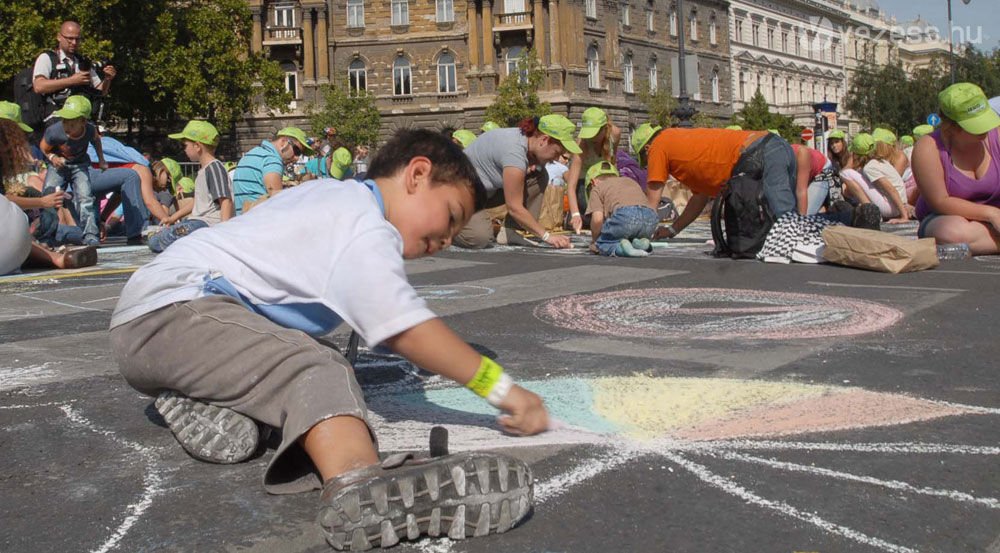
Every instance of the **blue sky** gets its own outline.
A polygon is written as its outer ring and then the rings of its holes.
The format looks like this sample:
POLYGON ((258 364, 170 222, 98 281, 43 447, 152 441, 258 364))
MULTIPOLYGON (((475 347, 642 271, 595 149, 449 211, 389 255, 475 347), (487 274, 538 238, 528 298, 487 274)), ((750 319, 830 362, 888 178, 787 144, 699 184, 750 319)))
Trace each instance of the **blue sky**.
MULTIPOLYGON (((964 29, 970 27, 970 38, 975 39, 981 26, 982 43, 976 46, 981 49, 991 50, 1000 46, 1000 6, 998 0, 973 0, 967 5, 961 0, 952 0, 953 24, 964 29)), ((876 0, 885 13, 896 16, 900 23, 915 19, 918 15, 943 31, 947 30, 947 0, 876 0)), ((961 40, 961 35, 956 32, 955 37, 956 41, 961 40)))

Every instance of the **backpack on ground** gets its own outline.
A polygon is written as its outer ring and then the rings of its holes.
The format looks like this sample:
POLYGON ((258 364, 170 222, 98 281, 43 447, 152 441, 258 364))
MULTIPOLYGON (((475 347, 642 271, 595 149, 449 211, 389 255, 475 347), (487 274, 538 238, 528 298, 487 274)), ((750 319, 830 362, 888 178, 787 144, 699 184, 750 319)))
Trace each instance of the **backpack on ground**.
POLYGON ((715 248, 713 252, 714 257, 754 258, 763 246, 768 233, 775 221, 775 217, 767 201, 761 179, 747 173, 741 173, 732 177, 724 186, 719 196, 715 199, 711 216, 711 227, 715 248))

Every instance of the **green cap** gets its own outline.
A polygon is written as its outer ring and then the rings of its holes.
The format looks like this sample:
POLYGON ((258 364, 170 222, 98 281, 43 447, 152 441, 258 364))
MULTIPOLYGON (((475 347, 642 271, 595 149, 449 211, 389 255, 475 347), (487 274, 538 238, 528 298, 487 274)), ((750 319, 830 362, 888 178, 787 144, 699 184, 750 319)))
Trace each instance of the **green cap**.
POLYGON ((180 189, 187 193, 193 193, 195 189, 195 182, 189 177, 184 177, 180 178, 177 184, 180 189))
POLYGON ((196 120, 190 120, 181 132, 168 135, 169 138, 179 140, 188 140, 212 146, 216 146, 219 141, 219 134, 216 128, 210 123, 206 121, 196 120))
POLYGON ((231 161, 227 161, 223 163, 223 164, 227 172, 232 171, 238 166, 237 162, 231 161))
POLYGON ((828 139, 838 139, 843 140, 847 137, 844 131, 839 129, 835 129, 831 131, 828 136, 828 139))
POLYGON ((467 148, 469 146, 477 139, 476 135, 471 131, 464 129, 460 129, 452 132, 452 138, 456 139, 460 143, 463 148, 467 148))
POLYGON ((330 169, 330 176, 336 179, 342 179, 351 167, 353 161, 353 157, 350 151, 346 148, 340 147, 331 154, 332 158, 330 169))
POLYGON ((173 159, 169 158, 164 158, 160 161, 166 168, 170 177, 172 182, 176 184, 182 176, 182 172, 181 167, 179 163, 173 159))
POLYGON ((891 131, 887 129, 883 128, 877 128, 872 131, 872 136, 876 142, 881 142, 892 145, 895 145, 897 141, 896 135, 891 131))
POLYGON ((980 87, 970 83, 957 83, 950 86, 940 93, 938 97, 942 114, 958 124, 962 129, 971 134, 979 135, 984 134, 1000 126, 1000 116, 990 107, 987 97, 980 87))
POLYGON ((909 135, 904 135, 900 137, 899 141, 904 145, 908 147, 913 146, 915 141, 913 137, 909 135))
POLYGON ((277 132, 277 136, 283 136, 295 139, 299 144, 303 153, 310 156, 316 154, 315 150, 308 145, 308 140, 304 132, 299 127, 286 127, 277 132))
POLYGON ((582 126, 578 138, 582 140, 592 138, 597 135, 600 131, 608 122, 608 117, 605 111, 596 107, 592 107, 585 110, 582 115, 582 126))
POLYGON ((643 123, 633 131, 630 142, 634 155, 638 156, 643 148, 656 132, 660 131, 663 128, 659 126, 654 126, 648 123, 643 123))
POLYGON ((919 139, 928 134, 934 132, 934 127, 928 124, 924 124, 916 127, 911 131, 915 139, 919 139))
POLYGON ((499 124, 488 120, 481 126, 481 131, 486 132, 492 130, 501 128, 499 124))
POLYGON ((771 128, 773 129, 768 129, 768 132, 775 135, 779 135, 780 137, 780 132, 776 129, 771 128))
POLYGON ((603 175, 610 175, 619 176, 619 173, 615 167, 609 162, 605 160, 592 165, 587 171, 585 178, 585 186, 589 187, 593 179, 603 175))
POLYGON ((741 126, 739 125, 734 124, 725 127, 725 130, 730 130, 741 131, 743 130, 741 126))
POLYGON ((0 118, 9 120, 15 122, 24 132, 33 132, 32 128, 24 123, 22 118, 20 105, 7 101, 0 101, 0 118))
POLYGON ((865 133, 860 133, 854 137, 850 145, 850 152, 861 155, 869 155, 875 148, 875 139, 871 134, 865 133))
POLYGON ((567 118, 561 115, 555 114, 549 114, 540 118, 538 124, 538 130, 551 137, 559 141, 567 151, 579 155, 582 151, 573 138, 573 133, 575 130, 575 125, 567 118))
POLYGON ((89 119, 92 112, 92 105, 89 99, 81 95, 74 95, 67 98, 62 108, 54 112, 53 115, 62 119, 71 119, 84 118, 89 119))

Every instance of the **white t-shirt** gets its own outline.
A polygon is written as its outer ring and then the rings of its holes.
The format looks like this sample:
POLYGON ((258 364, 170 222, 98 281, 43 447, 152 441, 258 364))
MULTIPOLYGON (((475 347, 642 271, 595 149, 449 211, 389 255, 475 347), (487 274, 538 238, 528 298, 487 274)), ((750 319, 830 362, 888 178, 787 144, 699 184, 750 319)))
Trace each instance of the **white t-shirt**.
POLYGON ((884 160, 872 159, 865 166, 863 170, 864 175, 870 180, 873 185, 880 178, 887 178, 897 192, 903 204, 907 204, 907 197, 905 184, 901 176, 890 162, 884 160))
POLYGON ((546 163, 545 167, 548 174, 550 184, 557 186, 562 186, 566 184, 564 180, 565 173, 568 171, 568 166, 557 161, 546 163))
POLYGON ((237 295, 256 312, 285 327, 298 329, 314 336, 324 335, 343 322, 353 328, 372 346, 435 317, 407 280, 404 268, 402 236, 384 217, 380 197, 363 183, 322 178, 287 190, 238 217, 188 235, 135 273, 123 289, 110 324, 113 328, 167 305, 213 294, 237 295))
MULTIPOLYGON (((52 79, 53 69, 50 57, 47 53, 42 53, 36 59, 33 70, 33 79, 39 76, 52 79)), ((68 74, 72 75, 78 72, 78 59, 66 55, 61 49, 57 49, 56 52, 59 64, 66 64, 70 70, 68 74)), ((94 68, 90 68, 92 86, 96 88, 100 87, 102 80, 94 68)))

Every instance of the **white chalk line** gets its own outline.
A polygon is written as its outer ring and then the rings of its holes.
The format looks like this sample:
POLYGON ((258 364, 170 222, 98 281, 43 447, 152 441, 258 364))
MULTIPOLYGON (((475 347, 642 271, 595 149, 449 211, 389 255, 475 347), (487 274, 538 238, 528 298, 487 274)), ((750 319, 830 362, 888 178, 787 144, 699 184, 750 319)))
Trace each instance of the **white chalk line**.
POLYGON ((869 288, 884 289, 897 289, 902 290, 925 291, 960 292, 967 292, 967 289, 929 287, 889 285, 855 284, 839 283, 816 281, 807 281, 807 284, 829 287, 869 288))
POLYGON ((71 421, 107 438, 116 443, 139 454, 144 459, 146 466, 146 471, 143 478, 143 491, 139 501, 129 504, 126 510, 127 515, 110 537, 98 548, 91 550, 91 553, 106 553, 116 548, 120 542, 151 505, 155 497, 164 491, 163 480, 157 469, 158 461, 149 448, 122 438, 109 430, 99 428, 68 404, 64 404, 60 408, 71 421))
POLYGON ((32 296, 22 293, 17 293, 13 295, 20 297, 67 307, 86 311, 103 312, 108 310, 96 309, 82 306, 39 297, 32 296))
POLYGON ((47 361, 40 364, 33 364, 26 367, 4 367, 0 368, 0 390, 8 390, 31 386, 34 383, 58 376, 58 372, 49 367, 54 365, 58 366, 61 363, 53 361, 47 361))
POLYGON ((940 400, 929 400, 925 400, 943 406, 965 410, 972 412, 974 414, 981 414, 1000 415, 1000 408, 996 408, 970 405, 940 400))
POLYGON ((76 400, 66 400, 68 401, 52 402, 36 404, 18 404, 12 405, 0 406, 0 410, 24 409, 33 408, 39 408, 53 406, 61 406, 78 401, 76 400))
POLYGON ((785 502, 769 500, 757 495, 749 490, 730 480, 714 473, 704 466, 689 460, 681 455, 670 451, 665 451, 660 453, 679 466, 687 470, 703 481, 729 494, 752 504, 779 512, 780 514, 812 524, 828 532, 839 535, 857 542, 887 551, 891 553, 919 553, 917 550, 895 544, 873 537, 852 529, 826 520, 814 514, 806 513, 785 502))
POLYGON ((82 304, 88 304, 101 302, 111 300, 115 300, 119 298, 120 296, 115 295, 117 296, 114 296, 103 298, 92 300, 85 301, 79 302, 82 304))
POLYGON ((832 451, 899 454, 949 454, 972 455, 1000 455, 1000 447, 955 444, 915 443, 898 442, 894 443, 847 443, 825 442, 794 442, 755 440, 722 440, 699 443, 690 441, 688 449, 682 446, 669 448, 673 450, 686 450, 694 452, 710 452, 714 450, 760 450, 783 451, 832 451))
POLYGON ((573 487, 602 473, 615 468, 645 454, 645 451, 633 449, 615 448, 601 456, 590 459, 568 471, 553 477, 543 483, 535 484, 534 497, 537 504, 541 504, 551 499, 558 497, 573 487))
POLYGON ((917 494, 945 498, 960 502, 974 503, 994 509, 1000 509, 1000 500, 987 497, 977 497, 964 492, 926 487, 918 487, 905 482, 894 480, 885 480, 863 475, 857 475, 825 468, 786 462, 726 451, 712 452, 713 456, 721 457, 726 459, 759 464, 782 470, 805 473, 872 485, 917 494))
POLYGON ((86 289, 98 288, 103 287, 118 286, 124 284, 119 280, 105 284, 88 285, 69 287, 62 287, 51 289, 31 291, 29 292, 24 292, 24 294, 41 294, 57 292, 61 293, 63 292, 86 289))

